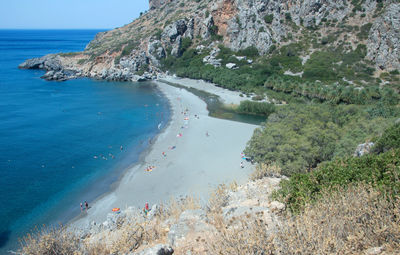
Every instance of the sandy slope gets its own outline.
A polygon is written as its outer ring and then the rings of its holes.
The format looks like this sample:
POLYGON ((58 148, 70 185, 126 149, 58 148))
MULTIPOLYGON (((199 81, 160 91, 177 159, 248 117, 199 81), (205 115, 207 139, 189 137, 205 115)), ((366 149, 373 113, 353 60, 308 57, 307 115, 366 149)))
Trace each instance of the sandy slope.
POLYGON ((89 210, 87 215, 79 218, 70 224, 74 227, 85 226, 90 222, 103 222, 114 207, 125 208, 129 206, 143 207, 145 202, 152 204, 167 201, 172 197, 188 195, 193 195, 203 200, 207 198, 209 192, 219 184, 224 183, 228 184, 235 180, 239 184, 244 183, 253 167, 250 163, 244 162, 245 168, 240 167, 241 160, 240 155, 250 137, 257 126, 253 125, 208 117, 205 103, 190 92, 157 82, 159 87, 170 101, 173 113, 169 125, 158 137, 145 157, 143 162, 128 170, 114 191, 99 199, 89 210), (151 173, 144 170, 149 166, 156 166, 151 173), (187 108, 187 115, 183 114, 187 108), (176 149, 169 149, 174 145, 176 149), (196 114, 200 118, 195 118, 196 114), (190 120, 185 120, 186 116, 190 120), (176 136, 181 133, 181 137, 176 136), (161 155, 165 152, 166 156, 161 155))

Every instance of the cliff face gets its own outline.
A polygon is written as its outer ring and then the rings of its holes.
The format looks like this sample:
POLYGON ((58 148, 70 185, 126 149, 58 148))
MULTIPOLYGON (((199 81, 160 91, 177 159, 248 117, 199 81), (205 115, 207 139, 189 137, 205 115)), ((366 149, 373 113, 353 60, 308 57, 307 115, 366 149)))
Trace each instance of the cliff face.
POLYGON ((367 57, 377 69, 388 71, 400 68, 399 33, 400 4, 395 1, 360 0, 356 1, 340 0, 217 0, 149 0, 150 10, 130 24, 98 35, 86 48, 84 52, 65 56, 50 56, 61 62, 64 68, 56 70, 46 65, 47 58, 41 59, 41 63, 30 66, 26 62, 21 68, 40 67, 53 71, 47 78, 87 76, 115 80, 134 80, 144 72, 155 74, 160 71, 160 61, 169 56, 177 56, 181 54, 182 44, 190 40, 193 47, 213 49, 221 43, 235 51, 255 46, 261 55, 268 55, 272 47, 276 49, 297 41, 309 47, 302 57, 306 59, 308 55, 315 51, 314 42, 326 37, 335 39, 328 42, 328 46, 336 47, 344 43, 349 50, 356 48, 358 44, 367 45, 367 57), (62 73, 63 70, 68 70, 68 74, 62 73))

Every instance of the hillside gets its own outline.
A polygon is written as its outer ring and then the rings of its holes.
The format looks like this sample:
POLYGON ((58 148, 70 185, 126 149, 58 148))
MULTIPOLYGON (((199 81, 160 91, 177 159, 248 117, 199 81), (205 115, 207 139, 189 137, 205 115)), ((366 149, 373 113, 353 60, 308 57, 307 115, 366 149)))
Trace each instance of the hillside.
POLYGON ((150 10, 128 25, 103 33, 99 33, 83 52, 52 55, 39 59, 29 60, 19 67, 24 68, 42 68, 50 71, 43 77, 52 80, 62 80, 84 76, 102 79, 117 80, 136 80, 153 78, 159 73, 167 71, 191 78, 201 78, 213 82, 222 87, 247 92, 256 92, 260 86, 272 91, 296 93, 306 97, 310 95, 312 88, 326 86, 326 90, 310 97, 331 100, 331 93, 341 93, 345 87, 351 95, 356 94, 365 100, 399 92, 400 47, 400 3, 396 0, 389 1, 373 0, 313 1, 309 0, 251 1, 220 0, 216 1, 202 0, 185 0, 163 1, 150 0, 150 10), (282 82, 288 81, 301 88, 281 87, 282 82))

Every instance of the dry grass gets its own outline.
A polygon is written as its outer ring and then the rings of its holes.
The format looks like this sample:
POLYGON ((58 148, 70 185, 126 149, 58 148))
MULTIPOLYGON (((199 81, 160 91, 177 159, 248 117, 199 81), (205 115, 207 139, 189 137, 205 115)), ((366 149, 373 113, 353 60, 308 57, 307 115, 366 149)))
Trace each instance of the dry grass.
POLYGON ((206 243, 207 247, 211 254, 218 254, 222 255, 235 254, 273 254, 274 249, 272 239, 274 238, 268 233, 268 229, 261 218, 259 217, 247 215, 246 217, 232 223, 232 222, 228 224, 224 222, 222 217, 216 217, 217 221, 215 222, 218 232, 217 234, 212 236, 206 243))
MULTIPOLYGON (((365 254, 368 249, 375 247, 381 247, 386 254, 400 254, 400 202, 389 197, 385 197, 377 191, 367 186, 360 186, 341 189, 334 193, 323 192, 321 199, 314 203, 307 206, 301 214, 293 215, 288 214, 274 217, 262 213, 246 216, 239 219, 232 218, 228 223, 223 218, 221 208, 228 202, 228 191, 226 185, 220 185, 211 195, 208 214, 209 223, 216 227, 216 232, 207 233, 201 238, 202 244, 197 239, 191 244, 205 245, 203 250, 208 254, 365 254)), ((198 201, 192 197, 187 197, 183 199, 173 199, 165 206, 160 206, 158 211, 152 219, 139 224, 135 221, 127 221, 123 223, 115 230, 101 233, 96 237, 92 236, 83 241, 63 228, 38 231, 36 234, 30 234, 23 239, 21 253, 29 255, 82 254, 94 255, 107 254, 127 254, 152 245, 166 242, 170 224, 177 220, 184 210, 200 208, 198 201)))
POLYGON ((178 199, 174 198, 171 198, 169 202, 166 206, 166 210, 164 212, 164 217, 178 219, 183 211, 188 210, 194 210, 199 209, 201 208, 199 200, 192 196, 186 196, 186 197, 178 199))
POLYGON ((261 163, 257 165, 255 171, 252 172, 250 176, 250 179, 254 181, 266 177, 281 177, 281 175, 282 171, 280 167, 276 165, 272 165, 261 163))
POLYGON ((274 229, 268 228, 261 215, 251 216, 232 223, 220 222, 217 235, 213 236, 207 243, 212 254, 364 254, 369 248, 382 247, 387 254, 400 254, 400 206, 399 202, 386 197, 382 197, 378 192, 368 187, 354 187, 331 194, 324 194, 323 198, 316 203, 305 208, 304 213, 294 216, 286 215, 274 229))
POLYGON ((41 229, 37 229, 33 232, 27 235, 20 241, 22 248, 21 253, 28 255, 48 255, 59 254, 72 255, 77 254, 76 251, 79 250, 79 242, 78 238, 74 235, 66 231, 64 227, 56 228, 48 228, 44 227, 41 229))
POLYGON ((346 190, 342 190, 333 194, 325 193, 322 199, 315 204, 307 206, 302 214, 289 219, 279 232, 278 239, 281 240, 281 250, 286 251, 290 254, 312 254, 316 253, 325 254, 358 254, 372 247, 377 247, 384 246, 389 250, 395 250, 400 251, 400 205, 399 201, 395 201, 390 198, 381 196, 379 192, 368 187, 362 186, 358 187, 351 187, 346 190))
POLYGON ((222 207, 226 206, 228 202, 229 195, 228 194, 228 189, 226 185, 225 184, 221 184, 217 186, 217 187, 210 195, 209 201, 208 204, 208 211, 213 212, 220 212, 222 207))

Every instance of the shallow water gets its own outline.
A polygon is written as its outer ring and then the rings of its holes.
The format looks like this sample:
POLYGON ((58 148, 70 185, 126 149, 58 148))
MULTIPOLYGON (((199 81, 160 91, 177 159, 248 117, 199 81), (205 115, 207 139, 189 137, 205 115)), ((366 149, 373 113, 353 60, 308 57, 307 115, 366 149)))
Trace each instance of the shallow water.
POLYGON ((45 72, 38 70, 20 70, 16 67, 27 58, 37 57, 50 53, 76 51, 83 50, 85 46, 99 31, 89 30, 0 30, 0 205, 0 254, 10 249, 15 249, 18 237, 35 226, 48 225, 66 221, 79 214, 79 203, 86 200, 90 202, 110 188, 110 184, 117 180, 125 168, 137 160, 141 152, 148 147, 148 140, 154 137, 159 132, 158 125, 164 126, 169 118, 169 108, 167 100, 149 83, 133 83, 105 82, 86 79, 81 79, 64 82, 48 82, 39 78, 45 72))

